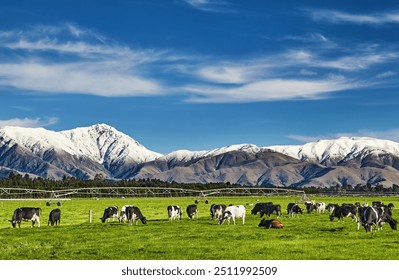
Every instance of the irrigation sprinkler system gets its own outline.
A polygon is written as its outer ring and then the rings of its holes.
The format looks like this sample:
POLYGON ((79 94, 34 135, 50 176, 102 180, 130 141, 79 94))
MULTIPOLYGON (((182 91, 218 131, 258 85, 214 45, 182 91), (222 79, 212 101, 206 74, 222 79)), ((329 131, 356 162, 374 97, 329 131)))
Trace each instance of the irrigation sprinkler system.
POLYGON ((219 196, 264 196, 287 195, 301 195, 301 201, 308 200, 306 193, 302 190, 279 188, 257 188, 253 187, 227 188, 200 190, 193 189, 173 188, 147 187, 100 187, 96 188, 78 188, 72 189, 50 190, 31 189, 21 188, 0 188, 0 200, 31 199, 43 199, 48 200, 47 205, 50 205, 56 201, 60 207, 62 200, 69 200, 72 198, 103 198, 107 197, 114 198, 137 197, 197 197, 198 200, 207 200, 208 197, 219 196))

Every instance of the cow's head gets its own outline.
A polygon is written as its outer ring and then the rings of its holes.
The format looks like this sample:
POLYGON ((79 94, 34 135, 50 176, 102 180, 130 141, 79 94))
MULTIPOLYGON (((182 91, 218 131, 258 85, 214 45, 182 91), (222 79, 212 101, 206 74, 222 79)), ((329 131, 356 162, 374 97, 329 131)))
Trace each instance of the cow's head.
POLYGON ((334 215, 330 215, 330 218, 329 216, 331 223, 334 219, 334 215))
POLYGON ((230 211, 227 211, 223 212, 223 213, 219 219, 219 223, 220 225, 224 223, 225 220, 232 216, 232 213, 230 211))
POLYGON ((314 209, 314 205, 311 203, 307 203, 305 204, 306 208, 308 214, 309 213, 310 214, 314 209))
POLYGON ((330 212, 330 213, 334 211, 335 207, 336 206, 332 204, 328 204, 326 207, 326 210, 330 212))
POLYGON ((141 220, 142 223, 145 224, 147 223, 147 221, 146 217, 142 217, 141 220))
POLYGON ((15 229, 17 222, 16 220, 9 220, 9 221, 12 225, 13 229, 14 227, 15 229))
POLYGON ((298 206, 297 208, 297 212, 301 214, 303 214, 303 213, 302 209, 298 206))
POLYGON ((391 228, 391 229, 396 230, 397 230, 397 221, 391 218, 392 219, 388 219, 388 222, 391 228))

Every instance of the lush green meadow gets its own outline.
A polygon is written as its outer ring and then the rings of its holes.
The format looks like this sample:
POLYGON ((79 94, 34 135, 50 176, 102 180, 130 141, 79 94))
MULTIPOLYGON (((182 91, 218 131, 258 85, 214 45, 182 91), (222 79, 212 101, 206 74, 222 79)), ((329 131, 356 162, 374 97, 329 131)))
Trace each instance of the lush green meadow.
MULTIPOLYGON (((76 199, 64 201, 60 208, 62 212, 61 227, 52 227, 47 225, 48 214, 56 205, 46 206, 46 201, 0 201, 0 259, 6 260, 19 259, 46 259, 76 260, 80 259, 97 260, 101 259, 112 260, 124 259, 151 260, 171 259, 202 260, 209 259, 254 260, 258 259, 283 260, 307 260, 311 259, 324 260, 337 260, 341 259, 356 260, 374 260, 399 259, 399 232, 392 230, 386 223, 383 230, 372 234, 365 232, 362 227, 358 232, 356 224, 348 219, 344 222, 330 222, 328 211, 324 214, 304 214, 297 218, 289 218, 286 212, 286 207, 289 202, 295 202, 299 197, 276 196, 272 197, 211 197, 206 205, 202 199, 198 205, 199 220, 189 220, 185 212, 181 222, 168 222, 166 209, 167 205, 180 205, 185 209, 187 205, 194 203, 195 198, 160 198, 76 199), (138 206, 148 221, 147 225, 140 224, 132 226, 116 222, 101 223, 100 218, 105 207, 115 205, 121 206, 131 204, 138 206), (280 219, 286 227, 282 230, 258 228, 261 218, 250 214, 251 204, 270 201, 282 206, 284 214, 280 219), (244 226, 239 219, 236 225, 225 223, 221 225, 210 219, 209 207, 212 203, 235 204, 247 205, 247 218, 244 226), (33 206, 42 208, 42 227, 30 229, 30 222, 23 222, 20 229, 13 229, 8 221, 16 207, 33 206), (89 224, 89 210, 93 210, 93 222, 89 224)), ((374 200, 381 200, 386 203, 391 202, 399 206, 399 197, 366 198, 360 197, 355 198, 311 197, 317 201, 323 201, 327 203, 353 203, 357 201, 370 203, 374 200)), ((399 220, 399 215, 394 210, 394 218, 399 220)))

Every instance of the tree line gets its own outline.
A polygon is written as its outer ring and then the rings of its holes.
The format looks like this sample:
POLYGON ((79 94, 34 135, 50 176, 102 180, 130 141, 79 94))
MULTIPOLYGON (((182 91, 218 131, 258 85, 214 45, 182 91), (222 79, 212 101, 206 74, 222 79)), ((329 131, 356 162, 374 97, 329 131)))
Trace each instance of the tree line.
MULTIPOLYGON (((124 187, 128 188, 137 187, 145 187, 174 188, 196 190, 207 190, 225 188, 258 187, 272 187, 277 188, 283 186, 276 186, 272 185, 266 186, 245 186, 228 182, 212 183, 189 183, 167 182, 156 179, 141 179, 137 180, 133 179, 125 180, 106 180, 102 174, 95 175, 93 179, 81 179, 73 177, 64 176, 62 180, 57 180, 38 177, 31 177, 27 174, 23 175, 11 172, 7 178, 0 179, 0 188, 21 188, 47 190, 56 190, 82 188, 115 187, 124 187)), ((373 185, 369 184, 345 185, 336 184, 338 185, 321 188, 319 187, 297 187, 298 189, 303 190, 307 193, 312 194, 335 193, 335 194, 366 193, 399 193, 399 185, 395 184, 388 187, 381 184, 373 185)))

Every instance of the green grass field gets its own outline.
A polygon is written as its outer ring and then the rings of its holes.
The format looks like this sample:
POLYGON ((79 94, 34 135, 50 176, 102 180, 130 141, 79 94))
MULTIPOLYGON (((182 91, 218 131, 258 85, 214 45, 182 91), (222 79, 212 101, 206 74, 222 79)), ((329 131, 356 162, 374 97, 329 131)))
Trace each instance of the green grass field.
MULTIPOLYGON (((166 209, 167 205, 180 205, 185 209, 187 205, 194 203, 195 198, 174 198, 78 199, 63 202, 60 208, 62 212, 61 226, 57 227, 46 226, 49 213, 57 205, 47 206, 45 201, 0 201, 0 259, 5 260, 79 260, 83 259, 92 260, 181 260, 312 260, 399 260, 399 232, 391 230, 387 223, 383 230, 372 234, 365 232, 362 227, 358 232, 356 224, 348 219, 344 222, 330 222, 328 211, 324 214, 304 214, 297 218, 289 218, 286 212, 286 207, 289 202, 295 202, 299 197, 215 197, 209 198, 210 204, 206 204, 202 201, 198 204, 199 220, 189 220, 185 212, 181 222, 168 222, 166 209), (271 201, 282 206, 284 215, 280 219, 286 227, 282 230, 258 228, 260 217, 249 214, 253 206, 247 206, 247 218, 244 226, 239 219, 236 225, 225 223, 221 225, 210 219, 209 207, 211 203, 238 204, 245 204, 271 201), (145 225, 140 223, 132 226, 116 222, 101 223, 100 218, 105 207, 115 205, 121 207, 126 204, 137 205, 149 222, 145 225), (33 206, 42 208, 42 227, 30 229, 30 222, 23 222, 20 229, 11 227, 9 221, 16 207, 33 206), (89 224, 89 210, 93 210, 93 222, 89 224)), ((370 203, 374 200, 381 200, 386 203, 391 202, 399 206, 399 197, 368 198, 358 197, 325 198, 312 197, 313 200, 329 203, 353 203, 357 201, 370 203)), ((393 217, 399 219, 395 209, 393 217)))

